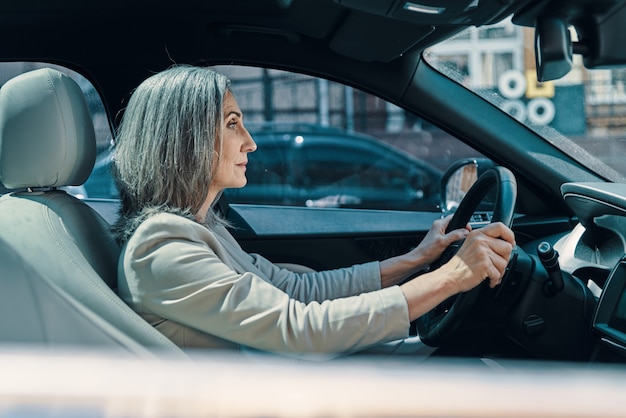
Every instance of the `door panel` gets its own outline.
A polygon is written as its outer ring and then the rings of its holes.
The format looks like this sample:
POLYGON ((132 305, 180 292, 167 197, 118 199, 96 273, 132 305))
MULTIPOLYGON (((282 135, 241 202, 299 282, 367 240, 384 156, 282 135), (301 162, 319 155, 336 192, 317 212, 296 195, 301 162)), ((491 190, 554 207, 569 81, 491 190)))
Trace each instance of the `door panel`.
POLYGON ((429 229, 434 220, 441 217, 441 213, 338 209, 266 206, 254 205, 230 205, 227 218, 235 226, 232 233, 246 251, 261 254, 273 262, 301 264, 318 270, 341 267, 385 258, 405 252, 419 243, 429 229))

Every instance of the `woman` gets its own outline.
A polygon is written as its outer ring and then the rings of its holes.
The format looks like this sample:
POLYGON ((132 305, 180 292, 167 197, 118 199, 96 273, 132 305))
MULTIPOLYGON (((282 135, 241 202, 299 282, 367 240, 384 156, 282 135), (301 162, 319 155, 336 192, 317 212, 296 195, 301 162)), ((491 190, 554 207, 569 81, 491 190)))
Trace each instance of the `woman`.
POLYGON ((121 217, 116 229, 124 245, 119 264, 119 294, 149 322, 181 347, 235 348, 245 346, 267 351, 292 355, 349 353, 407 336, 410 322, 456 293, 471 289, 487 278, 491 287, 499 284, 514 243, 513 233, 501 224, 492 224, 479 230, 461 229, 445 234, 448 219, 436 221, 421 244, 409 253, 393 258, 331 271, 297 274, 278 267, 262 257, 245 253, 229 233, 224 222, 212 207, 224 189, 245 186, 248 154, 257 148, 244 125, 243 116, 224 76, 206 68, 176 66, 149 78, 136 89, 129 102, 119 129, 115 150, 115 171, 122 198, 121 217), (399 284, 437 259, 448 245, 462 238, 466 241, 453 259, 437 270, 399 284))

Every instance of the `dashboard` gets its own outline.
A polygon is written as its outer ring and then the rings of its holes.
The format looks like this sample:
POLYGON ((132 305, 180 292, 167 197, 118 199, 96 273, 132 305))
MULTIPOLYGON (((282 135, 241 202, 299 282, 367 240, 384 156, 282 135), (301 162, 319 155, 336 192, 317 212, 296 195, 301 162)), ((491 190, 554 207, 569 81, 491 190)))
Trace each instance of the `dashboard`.
POLYGON ((624 361, 626 357, 626 184, 608 183, 566 183, 561 188, 563 198, 580 222, 572 232, 556 241, 554 247, 560 254, 560 264, 562 270, 587 282, 598 301, 592 323, 593 329, 600 339, 595 354, 596 360, 617 360, 624 361))

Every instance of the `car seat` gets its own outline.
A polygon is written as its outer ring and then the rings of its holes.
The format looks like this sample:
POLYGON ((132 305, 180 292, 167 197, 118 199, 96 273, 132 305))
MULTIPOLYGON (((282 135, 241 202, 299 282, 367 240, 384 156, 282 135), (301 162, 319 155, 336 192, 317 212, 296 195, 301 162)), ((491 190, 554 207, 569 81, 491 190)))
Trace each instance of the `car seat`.
POLYGON ((0 293, 2 297, 2 313, 0 317, 0 342, 23 343, 35 342, 50 345, 79 345, 117 347, 140 356, 162 354, 186 356, 182 351, 129 308, 116 294, 118 258, 120 251, 107 222, 87 204, 63 191, 60 187, 81 185, 88 177, 94 165, 96 150, 94 127, 85 98, 77 83, 61 72, 47 67, 17 76, 0 88, 0 182, 13 191, 0 197, 0 293))

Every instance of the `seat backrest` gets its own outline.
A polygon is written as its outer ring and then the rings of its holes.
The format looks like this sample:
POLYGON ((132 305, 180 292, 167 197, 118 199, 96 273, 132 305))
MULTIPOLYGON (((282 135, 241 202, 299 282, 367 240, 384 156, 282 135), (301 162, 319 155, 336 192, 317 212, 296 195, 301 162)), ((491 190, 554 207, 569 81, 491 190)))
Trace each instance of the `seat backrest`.
MULTIPOLYGON (((40 331, 50 343, 55 340, 53 333, 74 332, 72 341, 90 344, 108 342, 141 355, 148 351, 183 354, 178 348, 127 306, 115 293, 117 265, 120 251, 107 222, 87 204, 57 188, 84 183, 93 168, 96 151, 94 128, 84 95, 77 84, 69 77, 56 70, 45 68, 23 74, 5 83, 0 90, 0 180, 8 189, 24 189, 0 196, 0 240, 7 251, 15 255, 15 261, 8 270, 4 264, 0 273, 0 293, 5 293, 4 287, 16 289, 9 282, 23 276, 15 272, 28 271, 30 285, 38 295, 53 295, 64 303, 46 305, 46 313, 57 317, 58 326, 40 331), (73 326, 87 321, 98 327, 108 323, 107 332, 118 337, 102 339, 73 326), (61 330, 64 323, 68 329, 61 330)), ((23 334, 0 333, 0 341, 20 342, 23 334)), ((42 306, 33 306, 32 294, 15 293, 24 297, 24 304, 38 310, 42 306)), ((16 316, 13 320, 17 322, 27 318, 16 316)), ((12 306, 19 306, 17 298, 12 306)))
POLYGON ((0 264, 1 268, 0 279, 0 340, 3 344, 12 343, 25 347, 30 345, 74 348, 75 346, 114 349, 123 354, 130 353, 148 357, 154 356, 151 351, 104 320, 70 294, 66 292, 55 283, 36 271, 28 260, 24 260, 20 254, 16 253, 12 245, 0 240, 0 264))

